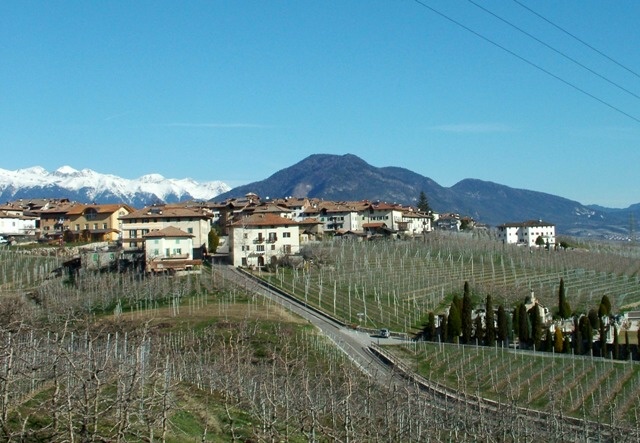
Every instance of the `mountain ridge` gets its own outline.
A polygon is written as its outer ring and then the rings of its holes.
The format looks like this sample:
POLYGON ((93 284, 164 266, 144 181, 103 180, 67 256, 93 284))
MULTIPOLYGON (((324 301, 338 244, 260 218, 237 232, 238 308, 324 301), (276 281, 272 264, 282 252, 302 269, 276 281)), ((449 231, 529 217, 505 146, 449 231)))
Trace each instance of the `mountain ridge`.
POLYGON ((173 202, 191 199, 208 200, 230 189, 224 182, 218 181, 199 183, 191 179, 168 179, 159 174, 148 174, 135 179, 128 179, 109 174, 104 174, 88 169, 77 170, 66 164, 51 172, 39 166, 15 170, 0 169, 0 202, 23 198, 58 198, 63 197, 79 201, 94 201, 102 203, 114 203, 121 202, 136 206, 142 206, 156 201, 173 202))
POLYGON ((533 219, 543 219, 555 223, 558 233, 621 240, 630 234, 629 216, 640 219, 640 204, 632 205, 626 209, 615 209, 584 205, 576 201, 542 192, 513 188, 493 182, 470 178, 461 180, 449 188, 440 185, 431 179, 404 168, 390 166, 378 168, 370 165, 355 155, 314 154, 289 167, 278 171, 266 179, 238 187, 217 196, 216 200, 234 197, 241 197, 252 191, 262 197, 315 197, 330 200, 375 200, 415 205, 421 191, 425 192, 432 208, 437 212, 453 212, 473 217, 477 221, 491 226, 533 219))

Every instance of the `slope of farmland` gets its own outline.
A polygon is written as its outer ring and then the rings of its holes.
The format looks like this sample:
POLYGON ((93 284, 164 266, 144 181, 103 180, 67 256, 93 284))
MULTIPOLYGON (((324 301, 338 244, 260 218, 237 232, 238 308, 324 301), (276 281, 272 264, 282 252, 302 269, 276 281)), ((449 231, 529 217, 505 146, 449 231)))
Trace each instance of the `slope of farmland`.
POLYGON ((627 309, 640 303, 640 263, 638 250, 595 245, 589 249, 561 250, 536 250, 500 244, 489 239, 433 234, 427 241, 356 242, 337 240, 307 246, 304 252, 307 260, 301 269, 277 268, 273 273, 261 275, 268 281, 283 288, 298 298, 350 324, 372 327, 390 327, 410 333, 418 326, 427 311, 441 312, 449 304, 452 294, 461 293, 465 280, 471 284, 477 304, 488 294, 492 294, 495 305, 502 304, 510 309, 533 291, 542 304, 553 309, 557 304, 557 292, 560 279, 564 279, 567 299, 574 311, 584 312, 597 305, 605 293, 612 301, 614 311, 627 309))

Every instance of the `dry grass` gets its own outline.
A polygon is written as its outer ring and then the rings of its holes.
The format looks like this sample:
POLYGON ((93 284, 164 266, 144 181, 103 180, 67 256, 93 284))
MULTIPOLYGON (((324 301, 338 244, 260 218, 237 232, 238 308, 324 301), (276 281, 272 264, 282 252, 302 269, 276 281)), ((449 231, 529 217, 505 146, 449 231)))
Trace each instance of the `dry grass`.
POLYGON ((118 324, 126 330, 128 325, 137 327, 141 323, 147 323, 151 326, 178 326, 203 324, 218 319, 223 319, 235 321, 239 321, 248 319, 258 321, 271 321, 285 323, 306 324, 305 320, 300 317, 289 312, 280 306, 272 303, 259 305, 244 303, 210 303, 194 308, 189 306, 181 305, 178 315, 174 315, 174 308, 166 307, 120 314, 119 316, 111 315, 101 318, 97 323, 102 326, 118 324))

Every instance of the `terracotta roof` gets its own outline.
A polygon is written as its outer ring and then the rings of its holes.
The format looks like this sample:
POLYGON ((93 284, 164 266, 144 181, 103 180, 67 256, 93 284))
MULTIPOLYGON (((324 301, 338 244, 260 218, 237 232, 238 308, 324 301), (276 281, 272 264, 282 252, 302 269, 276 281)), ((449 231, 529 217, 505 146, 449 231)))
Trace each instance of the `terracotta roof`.
POLYGON ((288 226, 299 225, 299 223, 293 220, 282 217, 272 213, 261 213, 259 214, 253 214, 249 216, 240 219, 236 221, 230 225, 238 227, 249 226, 288 226))
POLYGON ((132 213, 135 209, 125 204, 111 204, 89 205, 79 204, 74 206, 67 211, 67 214, 72 215, 78 215, 82 214, 89 209, 93 209, 98 213, 114 213, 123 208, 132 213))
POLYGON ((528 220, 530 221, 520 222, 506 223, 499 226, 501 227, 535 227, 556 226, 552 223, 541 220, 528 220))
POLYGON ((145 238, 158 238, 169 237, 173 238, 180 237, 194 237, 194 235, 186 232, 178 228, 172 226, 168 226, 168 227, 158 230, 151 231, 143 236, 145 238))
POLYGON ((309 217, 307 218, 305 218, 299 222, 298 223, 298 224, 303 225, 308 225, 323 224, 323 222, 320 222, 317 218, 309 217))
POLYGON ((118 218, 122 220, 132 219, 175 218, 209 218, 209 216, 199 209, 176 206, 150 206, 133 212, 118 218))
POLYGON ((380 228, 385 226, 386 225, 382 222, 374 222, 370 223, 365 223, 361 226, 364 228, 380 228))

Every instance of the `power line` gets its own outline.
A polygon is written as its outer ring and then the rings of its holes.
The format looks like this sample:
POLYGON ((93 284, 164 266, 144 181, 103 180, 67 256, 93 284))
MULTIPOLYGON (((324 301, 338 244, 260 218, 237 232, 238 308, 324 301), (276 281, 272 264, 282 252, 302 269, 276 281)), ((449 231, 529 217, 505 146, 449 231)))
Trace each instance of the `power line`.
POLYGON ((640 119, 603 100, 574 84, 564 79, 531 61, 503 46, 452 18, 419 0, 414 0, 414 2, 462 28, 485 41, 499 48, 522 61, 552 77, 561 82, 583 94, 593 99, 615 111, 639 123, 640 123, 640 119))
POLYGON ((603 80, 636 98, 640 99, 640 96, 631 91, 626 88, 602 75, 568 55, 561 51, 556 49, 550 45, 533 35, 507 20, 501 17, 472 0, 466 0, 470 3, 489 14, 534 40, 568 60, 579 66, 603 80))
POLYGON ((631 69, 599 50, 580 38, 556 24, 551 21, 537 12, 517 0, 513 0, 514 2, 546 22, 553 26, 557 29, 569 36, 600 55, 632 74, 640 78, 640 74, 631 69))

